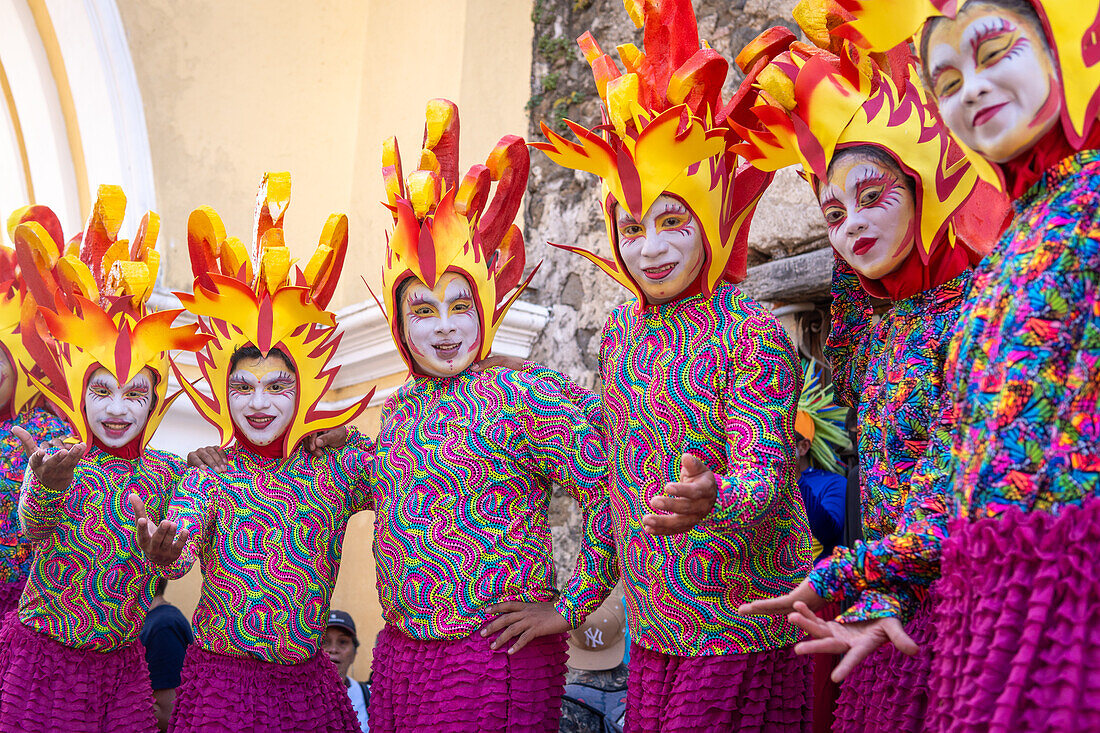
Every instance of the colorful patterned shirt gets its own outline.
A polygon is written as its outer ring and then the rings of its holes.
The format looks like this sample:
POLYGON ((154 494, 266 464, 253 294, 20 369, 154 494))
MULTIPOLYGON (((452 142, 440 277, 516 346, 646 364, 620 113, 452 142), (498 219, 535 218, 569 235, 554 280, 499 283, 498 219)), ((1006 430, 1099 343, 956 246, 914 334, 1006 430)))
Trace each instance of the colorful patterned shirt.
POLYGON ((870 588, 844 618, 851 620, 911 614, 922 590, 939 575, 940 549, 950 517, 958 516, 972 520, 999 516, 1009 508, 1057 513, 1062 506, 1077 505, 1100 492, 1100 151, 1089 150, 1065 160, 1048 170, 1034 187, 1014 203, 1016 217, 992 253, 978 266, 947 356, 943 391, 932 441, 913 476, 911 491, 895 534, 848 551, 847 572, 823 578, 829 586, 851 595, 870 588))
POLYGON ((116 649, 138 637, 153 596, 152 578, 154 569, 136 548, 134 541, 135 518, 127 497, 134 492, 143 498, 150 521, 159 522, 175 487, 186 469, 185 461, 172 454, 147 448, 135 461, 118 458, 91 446, 76 468, 70 489, 58 492, 41 484, 30 470, 21 489, 20 512, 26 537, 33 543, 34 553, 27 585, 19 604, 20 621, 65 645, 102 652, 116 649))
POLYGON ((37 443, 43 443, 52 439, 69 435, 70 431, 66 423, 45 409, 37 408, 20 414, 17 418, 0 421, 0 583, 15 583, 25 581, 30 571, 33 550, 32 545, 21 533, 18 512, 19 495, 27 463, 27 457, 18 438, 10 430, 17 425, 28 431, 37 443))
POLYGON ((785 331, 764 308, 731 285, 723 282, 710 297, 699 295, 639 311, 633 300, 614 309, 605 327, 601 349, 601 373, 604 381, 603 422, 612 465, 609 488, 616 543, 624 578, 631 641, 658 652, 680 656, 753 652, 792 644, 800 634, 784 617, 742 617, 735 610, 744 601, 784 594, 804 578, 810 564, 810 532, 797 481, 793 423, 802 380, 797 357, 785 331), (647 502, 670 482, 679 480, 681 452, 697 455, 716 475, 719 496, 712 514, 687 533, 662 538, 642 531, 641 516, 651 512, 647 502))
POLYGON ((355 512, 373 507, 368 482, 374 465, 369 441, 352 429, 347 445, 315 458, 300 444, 288 458, 267 459, 237 445, 227 449, 230 469, 221 475, 205 468, 189 470, 172 501, 169 514, 192 533, 182 557, 166 574, 180 578, 200 558, 203 577, 201 595, 192 620, 197 643, 205 650, 231 656, 256 658, 270 663, 295 664, 309 659, 319 651, 340 564, 342 543, 348 520, 355 512))
POLYGON ((374 546, 380 600, 386 621, 411 637, 421 639, 461 638, 480 628, 487 619, 483 606, 502 601, 544 602, 556 598, 548 510, 554 480, 584 509, 582 547, 574 570, 557 599, 556 609, 575 627, 606 598, 618 577, 605 488, 607 460, 600 432, 560 390, 521 371, 497 368, 479 372, 468 370, 452 378, 417 377, 385 402, 378 442, 377 502, 374 546))

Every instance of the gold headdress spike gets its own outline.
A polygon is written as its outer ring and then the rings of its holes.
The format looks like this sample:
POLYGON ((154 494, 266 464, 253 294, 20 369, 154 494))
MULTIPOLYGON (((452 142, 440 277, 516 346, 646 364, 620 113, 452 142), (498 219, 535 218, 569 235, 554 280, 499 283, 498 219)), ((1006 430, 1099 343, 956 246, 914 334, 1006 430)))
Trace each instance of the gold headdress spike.
MULTIPOLYGON (((773 175, 747 165, 740 166, 731 145, 739 141, 724 122, 742 99, 737 95, 724 105, 720 95, 729 64, 718 53, 700 42, 691 0, 624 0, 633 23, 644 28, 644 52, 630 43, 617 48, 625 73, 602 50, 589 32, 577 40, 591 67, 603 106, 604 126, 590 129, 565 121, 578 140, 574 143, 541 125, 548 142, 532 144, 561 166, 593 173, 603 180, 602 202, 610 243, 617 244, 614 209, 617 203, 639 220, 659 196, 666 193, 684 201, 701 225, 707 260, 699 285, 708 294, 721 279, 736 283, 746 276, 748 230, 753 211, 773 175)), ((639 304, 646 302, 642 291, 629 275, 615 247, 614 262, 577 247, 554 245, 586 257, 638 297, 639 304)))
POLYGON ((341 339, 333 314, 327 310, 342 270, 348 242, 348 221, 345 214, 330 214, 321 234, 319 243, 303 270, 292 259, 284 241, 283 218, 290 200, 290 173, 266 173, 259 187, 251 248, 247 248, 238 238, 229 236, 217 211, 206 205, 192 211, 188 221, 188 245, 195 282, 193 294, 177 293, 187 310, 199 317, 200 327, 212 339, 198 355, 198 367, 212 390, 209 398, 185 380, 174 362, 173 367, 185 391, 203 417, 219 429, 222 446, 233 440, 233 426, 226 395, 232 353, 242 346, 253 345, 265 355, 277 347, 292 360, 298 379, 296 413, 283 439, 283 455, 287 455, 307 433, 342 426, 364 411, 374 390, 344 409, 324 410, 319 405, 340 369, 330 364, 341 339))
POLYGON ((999 180, 987 162, 968 158, 940 121, 936 109, 925 93, 907 52, 893 49, 887 56, 891 74, 853 45, 829 35, 831 3, 803 0, 796 9, 796 19, 811 25, 806 30, 808 38, 829 43, 829 49, 801 43, 786 28, 774 28, 760 35, 739 54, 738 62, 747 75, 741 89, 752 90, 753 103, 741 106, 731 123, 745 141, 735 149, 756 166, 769 171, 801 163, 804 176, 812 182, 824 180, 834 155, 848 146, 874 146, 891 155, 914 180, 919 252, 926 263, 933 249, 945 240, 950 246, 961 240, 974 252, 983 252, 999 233, 1000 218, 986 214, 1005 210, 1006 201, 992 186, 999 180))
POLYGON ((42 320, 35 319, 35 309, 24 307, 21 328, 22 342, 33 362, 42 369, 43 377, 28 369, 29 381, 62 412, 83 442, 92 436, 83 411, 82 402, 88 378, 99 366, 108 370, 120 384, 126 384, 147 367, 154 372, 156 401, 140 439, 142 446, 148 442, 178 392, 167 398, 167 351, 172 350, 197 350, 208 340, 193 326, 171 327, 181 309, 149 313, 146 306, 155 284, 160 259, 154 247, 159 231, 159 218, 154 212, 145 213, 133 242, 117 238, 125 211, 126 198, 119 186, 99 186, 97 198, 83 232, 61 250, 61 232, 56 216, 46 215, 38 206, 18 211, 10 221, 18 265, 42 320))
MULTIPOLYGON (((1074 148, 1080 149, 1088 137, 1100 113, 1100 0, 1028 0, 1040 18, 1062 86, 1062 125, 1068 140, 1074 148)), ((916 35, 928 20, 942 16, 953 18, 969 0, 837 0, 838 4, 851 14, 851 20, 836 29, 836 33, 867 49, 879 50, 903 43, 916 35)))
POLYGON ((512 134, 501 138, 484 163, 472 166, 459 182, 458 142, 459 138, 459 116, 457 106, 447 99, 432 99, 427 106, 423 144, 417 168, 405 179, 396 138, 390 137, 383 145, 382 172, 394 226, 388 237, 382 276, 384 305, 395 343, 412 372, 417 369, 400 336, 400 306, 395 297, 400 283, 412 275, 432 289, 445 272, 457 272, 470 280, 483 332, 478 358, 487 357, 505 313, 526 287, 538 266, 524 280, 525 248, 521 230, 514 223, 528 179, 529 155, 523 139, 512 134), (494 181, 496 185, 491 202, 489 197, 494 181))

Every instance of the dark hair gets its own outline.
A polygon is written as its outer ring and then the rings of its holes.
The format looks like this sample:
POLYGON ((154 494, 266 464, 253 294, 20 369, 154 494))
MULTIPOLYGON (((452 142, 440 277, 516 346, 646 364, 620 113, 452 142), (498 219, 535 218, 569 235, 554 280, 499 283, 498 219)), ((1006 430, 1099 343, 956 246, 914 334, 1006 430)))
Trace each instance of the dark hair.
MULTIPOLYGON (((239 347, 234 351, 230 359, 230 373, 234 372, 239 361, 246 359, 261 359, 265 358, 263 353, 254 344, 248 344, 239 347)), ((273 348, 268 351, 267 357, 278 356, 284 363, 291 373, 296 374, 296 368, 292 361, 286 353, 278 348, 273 348)))
POLYGON ((155 577, 155 583, 154 596, 162 596, 166 589, 168 581, 166 577, 155 577))
POLYGON ((904 184, 911 196, 916 197, 916 180, 904 170, 898 160, 891 154, 879 147, 868 144, 863 144, 841 149, 836 152, 830 162, 826 175, 831 175, 834 167, 843 159, 857 157, 868 159, 897 175, 904 184))
MULTIPOLYGON (((1046 49, 1049 54, 1051 44, 1037 12, 1029 0, 980 0, 981 3, 1005 10, 1017 13, 1032 23, 1037 33, 1046 45, 1046 49)), ((923 26, 918 44, 921 66, 921 76, 925 87, 929 92, 934 94, 928 67, 928 45, 932 30, 940 24, 949 20, 943 16, 937 16, 928 20, 923 26)))

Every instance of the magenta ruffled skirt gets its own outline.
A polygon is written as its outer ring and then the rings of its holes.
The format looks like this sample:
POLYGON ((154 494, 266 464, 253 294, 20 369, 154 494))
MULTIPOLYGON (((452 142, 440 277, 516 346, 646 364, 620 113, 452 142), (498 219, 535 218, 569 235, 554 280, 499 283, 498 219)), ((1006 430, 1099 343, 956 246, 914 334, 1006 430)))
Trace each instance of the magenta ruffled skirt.
POLYGON ((14 611, 4 618, 0 633, 0 731, 19 731, 23 733, 115 733, 122 731, 138 733, 156 730, 151 685, 143 647, 137 640, 109 653, 68 647, 22 624, 14 611))
POLYGON ((566 635, 539 637, 513 655, 506 654, 507 646, 496 652, 489 647, 493 637, 483 638, 477 632, 458 640, 415 640, 388 625, 380 633, 374 650, 369 708, 369 726, 372 733, 389 733, 399 731, 425 731, 429 733, 540 731, 553 732, 558 730, 566 668, 566 635))
POLYGON ((9 612, 17 609, 24 588, 26 584, 26 578, 20 581, 9 583, 0 583, 0 619, 3 619, 9 612))
POLYGON ((626 729, 627 733, 693 733, 697 731, 739 731, 745 733, 810 733, 812 724, 811 705, 812 661, 811 656, 797 656, 791 647, 741 654, 682 657, 666 655, 631 643, 630 653, 626 729))
POLYGON ((837 703, 833 733, 917 733, 926 729, 929 703, 929 692, 933 646, 935 640, 933 610, 935 599, 931 598, 920 607, 904 629, 920 647, 918 654, 911 657, 901 653, 892 644, 885 644, 855 668, 843 683, 837 703))
POLYGON ((930 730, 957 733, 1036 731, 1100 731, 1100 499, 1090 499, 1081 507, 1065 507, 1058 516, 1043 512, 1023 513, 1013 508, 997 519, 956 520, 943 547, 942 578, 936 587, 941 599, 935 614, 936 638, 934 649, 930 730))
POLYGON ((283 733, 358 733, 360 727, 345 686, 328 656, 321 651, 302 663, 287 665, 214 653, 192 643, 187 650, 174 710, 169 727, 170 731, 205 733, 235 733, 239 731, 279 731, 283 733))

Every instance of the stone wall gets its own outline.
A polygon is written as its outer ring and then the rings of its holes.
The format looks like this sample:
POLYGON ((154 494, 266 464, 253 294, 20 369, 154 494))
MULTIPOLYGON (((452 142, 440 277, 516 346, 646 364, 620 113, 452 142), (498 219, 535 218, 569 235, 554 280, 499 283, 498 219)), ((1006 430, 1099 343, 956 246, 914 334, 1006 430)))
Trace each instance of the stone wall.
MULTIPOLYGON (((550 308, 551 318, 531 357, 571 375, 585 387, 600 389, 597 373, 600 335, 609 311, 629 297, 629 293, 590 263, 575 255, 543 245, 546 241, 584 247, 609 258, 611 254, 598 204, 600 182, 592 175, 560 168, 539 152, 533 150, 525 229, 529 251, 540 253, 544 262, 525 298, 550 308)), ((749 278, 741 286, 754 297, 774 307, 804 353, 818 352, 824 324, 821 305, 827 301, 831 253, 824 249, 824 226, 808 185, 792 170, 781 171, 762 201, 750 232, 749 278)), ((574 40, 586 31, 591 31, 602 49, 613 56, 615 46, 630 42, 642 47, 642 34, 629 19, 621 0, 534 0, 532 14, 534 25, 528 140, 543 140, 540 121, 563 134, 565 117, 590 127, 600 122, 601 115, 592 75, 574 40)), ((781 24, 796 28, 789 15, 795 0, 695 0, 700 36, 731 62, 726 98, 743 78, 731 61, 743 46, 764 29, 781 24)), ((575 504, 556 489, 551 518, 560 579, 564 580, 576 554, 580 516, 575 504)))

